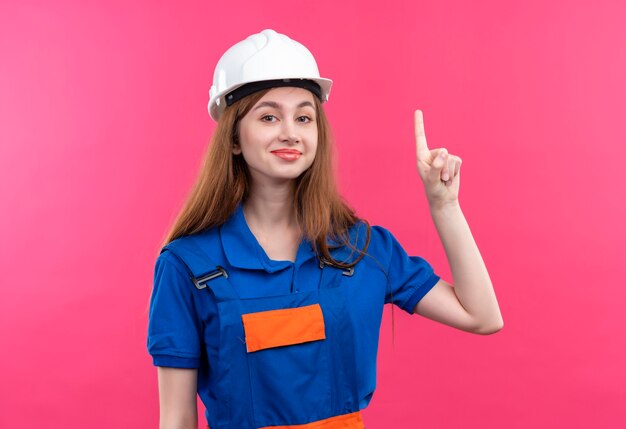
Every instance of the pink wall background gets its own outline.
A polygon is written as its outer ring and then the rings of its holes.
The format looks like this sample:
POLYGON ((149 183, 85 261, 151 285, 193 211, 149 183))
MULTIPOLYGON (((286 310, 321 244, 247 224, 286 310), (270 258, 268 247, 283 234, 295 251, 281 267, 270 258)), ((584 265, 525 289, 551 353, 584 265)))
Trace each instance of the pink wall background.
POLYGON ((363 217, 389 228, 411 253, 425 256, 445 279, 452 280, 415 168, 412 110, 423 108, 429 146, 446 148, 463 158, 461 202, 492 277, 505 319, 505 328, 495 336, 474 336, 395 310, 395 347, 391 341, 391 313, 385 313, 379 357, 379 387, 365 415, 368 428, 553 428, 622 427, 626 421, 625 269, 624 256, 626 204, 621 170, 626 154, 626 4, 622 1, 532 1, 522 2, 441 0, 388 2, 322 1, 312 3, 276 2, 63 2, 1 1, 0 6, 0 255, 0 349, 0 427, 127 428, 158 427, 157 375, 145 347, 147 312, 154 261, 161 242, 199 168, 201 157, 214 126, 205 109, 214 65, 225 49, 249 34, 271 27, 307 45, 317 57, 322 74, 336 81, 327 108, 334 128, 339 156, 339 176, 343 193, 363 217))

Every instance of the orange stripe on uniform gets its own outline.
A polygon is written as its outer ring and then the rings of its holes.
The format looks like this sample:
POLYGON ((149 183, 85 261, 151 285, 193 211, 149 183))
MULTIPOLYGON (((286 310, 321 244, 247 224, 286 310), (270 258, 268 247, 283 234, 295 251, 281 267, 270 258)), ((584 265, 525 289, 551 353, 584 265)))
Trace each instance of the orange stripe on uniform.
POLYGON ((287 429, 291 428, 296 429, 364 429, 364 428, 360 412, 353 412, 355 413, 346 414, 325 419, 305 424, 298 425, 278 426, 269 426, 259 429, 287 429))
POLYGON ((315 304, 307 306, 251 313, 242 315, 246 340, 247 351, 252 352, 268 348, 283 346, 325 339, 325 328, 322 310, 319 304, 315 304))

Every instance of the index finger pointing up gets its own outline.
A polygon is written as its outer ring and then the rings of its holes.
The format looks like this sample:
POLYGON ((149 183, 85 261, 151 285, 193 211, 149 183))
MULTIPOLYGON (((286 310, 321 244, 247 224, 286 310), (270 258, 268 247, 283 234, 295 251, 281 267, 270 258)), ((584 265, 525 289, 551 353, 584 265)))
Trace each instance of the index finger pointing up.
POLYGON ((415 110, 415 136, 417 151, 417 156, 419 160, 426 160, 430 157, 430 152, 428 148, 425 135, 424 128, 423 114, 421 110, 415 110))

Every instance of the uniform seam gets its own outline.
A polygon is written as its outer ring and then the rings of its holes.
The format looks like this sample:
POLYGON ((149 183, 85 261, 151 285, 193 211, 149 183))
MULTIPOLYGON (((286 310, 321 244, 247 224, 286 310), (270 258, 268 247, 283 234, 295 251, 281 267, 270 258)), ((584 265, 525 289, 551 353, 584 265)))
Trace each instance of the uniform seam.
POLYGON ((177 355, 178 354, 166 353, 152 353, 150 354, 154 357, 162 356, 163 357, 184 358, 182 359, 200 359, 201 355, 192 355, 190 354, 186 356, 182 354, 185 352, 182 353, 177 355))
POLYGON ((419 285, 413 284, 410 286, 413 291, 409 298, 406 302, 407 304, 411 303, 416 295, 423 293, 423 295, 417 300, 415 304, 406 306, 408 307, 404 309, 412 314, 414 308, 407 308, 410 307, 414 307, 433 286, 439 281, 440 277, 432 271, 428 278, 419 285))

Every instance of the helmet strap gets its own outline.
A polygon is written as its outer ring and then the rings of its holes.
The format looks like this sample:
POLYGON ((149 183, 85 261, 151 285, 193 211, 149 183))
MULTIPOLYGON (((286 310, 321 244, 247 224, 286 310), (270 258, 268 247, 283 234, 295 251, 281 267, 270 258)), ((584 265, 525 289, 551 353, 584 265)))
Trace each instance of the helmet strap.
POLYGON ((261 90, 279 87, 297 87, 309 90, 321 100, 321 87, 315 82, 308 79, 278 79, 274 80, 261 81, 248 83, 226 94, 225 99, 228 107, 237 101, 245 97, 261 90))

